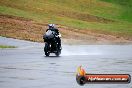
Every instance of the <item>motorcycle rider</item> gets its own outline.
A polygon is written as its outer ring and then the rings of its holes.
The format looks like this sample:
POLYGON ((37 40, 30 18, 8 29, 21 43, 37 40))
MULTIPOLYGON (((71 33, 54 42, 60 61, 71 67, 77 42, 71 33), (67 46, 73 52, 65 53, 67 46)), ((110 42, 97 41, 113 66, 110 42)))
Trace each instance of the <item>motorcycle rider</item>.
POLYGON ((59 49, 61 49, 61 41, 60 37, 61 39, 61 34, 60 34, 58 29, 56 27, 55 29, 55 24, 48 24, 48 28, 49 27, 46 31, 46 33, 49 29, 50 30, 55 32, 58 43, 59 49))

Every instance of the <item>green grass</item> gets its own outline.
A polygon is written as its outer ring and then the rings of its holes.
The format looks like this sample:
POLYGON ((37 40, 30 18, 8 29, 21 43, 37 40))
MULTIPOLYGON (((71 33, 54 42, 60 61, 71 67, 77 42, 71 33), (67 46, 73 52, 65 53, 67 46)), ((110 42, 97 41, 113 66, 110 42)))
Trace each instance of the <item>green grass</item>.
POLYGON ((132 12, 132 10, 129 5, 125 5, 121 3, 120 4, 121 0, 117 0, 119 2, 115 2, 116 0, 0 0, 0 13, 2 14, 6 14, 15 16, 22 17, 36 21, 42 23, 53 23, 62 25, 67 26, 73 28, 81 29, 96 30, 101 32, 102 33, 109 33, 117 35, 126 36, 132 36, 132 16, 131 10, 132 12), (95 20, 94 22, 89 19, 87 15, 89 15, 94 18, 95 17, 101 18, 100 20, 95 20), (104 23, 106 22, 100 22, 102 18, 108 20, 111 20, 115 22, 110 22, 104 23))
MULTIPOLYGON (((19 16, 21 16, 29 18, 33 18, 39 20, 45 20, 47 17, 48 19, 46 20, 50 20, 49 18, 52 18, 53 15, 61 17, 63 16, 64 17, 74 18, 77 19, 83 17, 83 14, 90 14, 95 16, 102 17, 107 19, 118 20, 122 20, 121 17, 123 18, 125 16, 121 16, 123 15, 122 13, 127 10, 124 10, 122 9, 123 7, 119 5, 112 4, 105 2, 104 2, 100 0, 77 0, 79 1, 73 0, 40 0, 7 0, 1 0, 0 3, 1 6, 4 6, 9 7, 15 9, 16 9, 16 11, 12 10, 6 10, 6 8, 3 8, 0 12, 3 13, 3 11, 7 13, 8 14, 13 14, 19 16), (78 18, 77 16, 76 18, 76 14, 79 14, 78 18), (20 10, 22 11, 17 11, 20 10), (28 15, 26 14, 29 13, 28 15), (42 17, 43 19, 41 19, 42 17)), ((128 21, 132 20, 132 19, 127 19, 128 21)), ((106 1, 108 0, 104 0, 106 1)))
POLYGON ((17 48, 14 46, 10 46, 4 45, 0 45, 0 48, 17 48))
POLYGON ((104 1, 109 2, 117 4, 128 7, 132 7, 132 0, 101 0, 104 1))
POLYGON ((127 21, 132 22, 132 16, 131 18, 132 14, 132 0, 101 0, 104 1, 109 2, 113 4, 115 4, 119 6, 121 7, 119 8, 123 8, 119 11, 121 12, 117 18, 121 20, 123 20, 127 21))

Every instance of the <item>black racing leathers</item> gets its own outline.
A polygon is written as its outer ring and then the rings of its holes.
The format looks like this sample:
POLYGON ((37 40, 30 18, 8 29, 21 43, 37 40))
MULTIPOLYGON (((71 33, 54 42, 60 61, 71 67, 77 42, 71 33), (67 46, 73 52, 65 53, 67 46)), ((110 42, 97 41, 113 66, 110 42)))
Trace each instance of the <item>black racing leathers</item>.
POLYGON ((59 35, 59 30, 55 28, 50 28, 45 31, 47 32, 49 30, 53 31, 57 34, 55 35, 58 36, 58 37, 56 37, 58 42, 59 49, 61 49, 61 40, 59 36, 57 35, 59 35))

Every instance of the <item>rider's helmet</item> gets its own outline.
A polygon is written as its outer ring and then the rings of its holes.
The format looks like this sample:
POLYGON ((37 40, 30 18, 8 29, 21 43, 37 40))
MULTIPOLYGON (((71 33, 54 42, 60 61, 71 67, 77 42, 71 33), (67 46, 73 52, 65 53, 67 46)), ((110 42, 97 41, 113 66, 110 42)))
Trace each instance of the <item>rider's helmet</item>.
POLYGON ((55 24, 48 24, 50 30, 52 27, 52 30, 55 26, 55 24))

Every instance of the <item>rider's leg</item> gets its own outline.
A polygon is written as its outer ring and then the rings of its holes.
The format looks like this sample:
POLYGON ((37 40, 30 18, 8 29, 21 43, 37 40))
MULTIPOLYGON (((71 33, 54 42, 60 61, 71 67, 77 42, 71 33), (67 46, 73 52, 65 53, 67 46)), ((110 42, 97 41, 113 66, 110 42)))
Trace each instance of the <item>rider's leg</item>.
POLYGON ((58 44, 60 50, 61 48, 61 40, 62 39, 58 38, 58 44))

